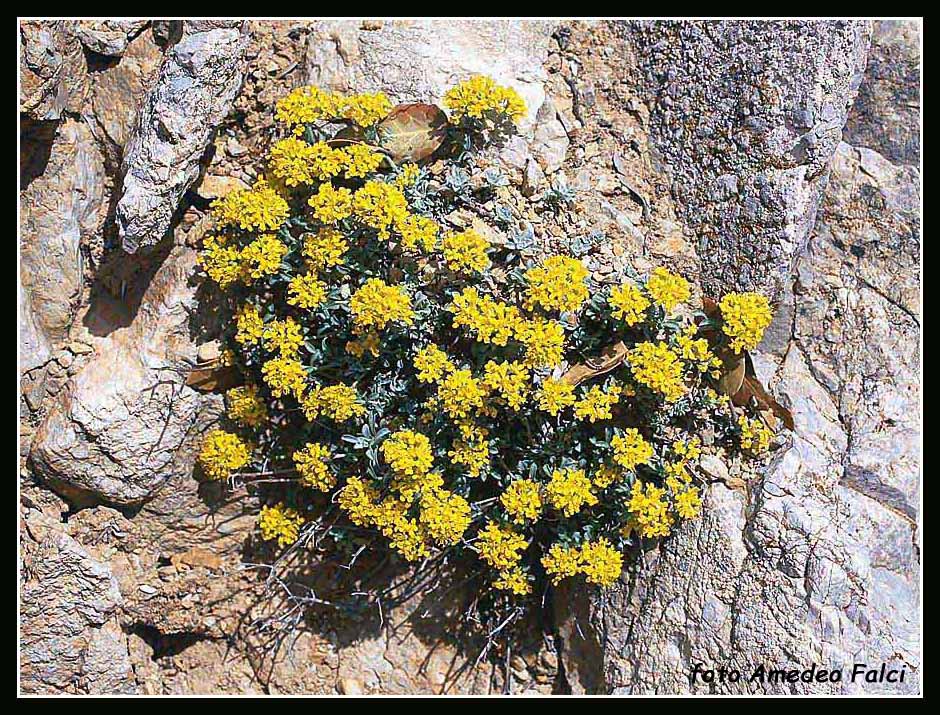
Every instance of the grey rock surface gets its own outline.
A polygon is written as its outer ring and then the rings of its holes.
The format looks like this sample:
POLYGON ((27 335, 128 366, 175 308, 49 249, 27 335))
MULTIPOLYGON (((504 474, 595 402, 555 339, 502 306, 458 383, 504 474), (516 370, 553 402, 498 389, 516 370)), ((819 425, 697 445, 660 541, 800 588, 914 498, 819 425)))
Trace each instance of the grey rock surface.
MULTIPOLYGON (((195 297, 189 283, 195 268, 195 254, 190 248, 179 247, 170 254, 150 281, 132 322, 126 327, 114 327, 96 344, 97 354, 68 384, 36 431, 30 457, 42 478, 67 494, 84 494, 116 504, 127 505, 142 503, 172 476, 191 472, 193 456, 189 448, 218 414, 211 406, 220 400, 199 394, 183 384, 196 353, 189 317, 195 309, 195 297)), ((104 332, 96 322, 108 318, 103 310, 101 315, 89 314, 83 319, 95 332, 104 332)))
POLYGON ((790 403, 797 430, 746 492, 715 483, 708 490, 703 517, 634 561, 617 587, 581 607, 580 631, 568 622, 567 637, 571 653, 597 652, 598 668, 572 665, 573 688, 618 693, 733 692, 802 693, 918 693, 920 686, 918 482, 920 478, 919 271, 919 174, 914 168, 894 166, 880 155, 842 143, 835 154, 830 184, 811 240, 794 273, 795 317, 788 349, 780 365, 769 355, 758 356, 758 372, 772 375, 775 392, 790 403), (745 682, 756 668, 802 668, 814 662, 820 667, 846 669, 843 682, 826 684, 745 682), (904 683, 848 682, 854 662, 905 670, 904 683), (739 683, 690 684, 690 672, 697 662, 706 668, 731 667, 745 675, 739 683))
MULTIPOLYGON (((20 309, 26 312, 20 322, 22 335, 21 368, 24 372, 36 367, 47 359, 49 349, 65 338, 80 302, 83 280, 81 246, 83 241, 100 229, 106 210, 106 198, 104 158, 88 126, 82 122, 66 117, 58 127, 41 174, 30 181, 21 193, 20 270, 21 287, 26 299, 20 309)), ((28 140, 23 143, 24 152, 32 152, 32 144, 28 140)))
POLYGON ((26 520, 22 545, 23 564, 21 570, 20 681, 23 691, 29 693, 133 693, 136 689, 128 653, 127 640, 115 618, 123 600, 117 581, 108 564, 95 557, 64 530, 63 525, 37 510, 31 510, 26 520))
POLYGON ((165 236, 181 198, 200 174, 200 163, 218 125, 229 112, 243 78, 243 51, 245 44, 245 26, 243 21, 185 21, 181 39, 168 51, 158 77, 141 109, 136 130, 124 156, 123 168, 124 178, 122 193, 116 208, 116 220, 124 250, 132 254, 142 246, 153 246, 165 236))
POLYGON ((73 31, 75 35, 88 50, 101 55, 113 57, 120 57, 127 47, 130 38, 137 34, 147 26, 147 20, 122 21, 109 20, 101 21, 92 21, 82 20, 75 23, 73 31))
POLYGON ((809 22, 805 21, 676 22, 644 21, 621 25, 635 48, 637 71, 650 102, 650 136, 659 151, 664 170, 672 176, 674 194, 690 227, 698 233, 704 290, 711 294, 730 289, 758 289, 775 294, 785 280, 794 259, 806 242, 825 183, 826 166, 841 139, 841 130, 862 78, 870 30, 868 22, 854 21, 809 22))
POLYGON ((19 24, 22 50, 20 58, 20 112, 35 120, 58 120, 64 111, 80 112, 88 91, 89 79, 82 45, 72 31, 74 23, 67 21, 24 21, 19 24))
POLYGON ((865 77, 859 88, 858 98, 852 108, 844 131, 846 141, 855 146, 873 149, 892 162, 907 164, 918 164, 920 160, 920 117, 921 107, 920 88, 921 34, 919 21, 875 21, 865 77))

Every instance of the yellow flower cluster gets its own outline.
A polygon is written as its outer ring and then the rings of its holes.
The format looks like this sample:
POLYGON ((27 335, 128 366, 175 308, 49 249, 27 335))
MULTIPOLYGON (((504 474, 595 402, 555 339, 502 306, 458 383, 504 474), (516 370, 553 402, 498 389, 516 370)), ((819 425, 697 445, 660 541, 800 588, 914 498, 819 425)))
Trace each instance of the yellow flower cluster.
POLYGON ((286 200, 261 177, 250 189, 237 189, 216 200, 212 203, 213 214, 219 226, 234 226, 246 231, 274 231, 281 227, 289 217, 289 206, 286 200))
POLYGON ((305 417, 311 421, 315 420, 321 415, 326 415, 336 422, 341 423, 355 417, 359 417, 365 414, 366 409, 358 400, 358 395, 354 387, 340 383, 324 387, 317 386, 311 389, 302 397, 301 404, 305 417))
POLYGON ((706 339, 694 337, 697 332, 697 326, 691 324, 679 334, 676 339, 679 355, 683 360, 701 373, 710 372, 712 377, 717 380, 720 375, 719 370, 722 365, 721 360, 712 354, 706 339))
POLYGON ((612 415, 612 407, 619 403, 620 397, 623 392, 623 388, 614 382, 605 392, 600 386, 595 385, 590 388, 583 398, 575 403, 575 416, 581 420, 587 420, 593 423, 598 420, 610 419, 612 415))
POLYGON ((361 127, 372 126, 388 115, 392 108, 390 100, 382 93, 353 95, 346 97, 311 86, 296 88, 288 95, 277 102, 275 114, 277 120, 287 125, 297 135, 302 135, 305 125, 333 119, 346 119, 361 127))
POLYGON ((507 571, 515 567, 521 558, 523 551, 528 548, 529 542, 521 535, 506 527, 501 527, 489 520, 484 528, 480 530, 476 544, 480 557, 498 571, 507 571))
POLYGON ((363 224, 376 230, 380 239, 387 240, 390 236, 391 229, 402 223, 409 215, 407 201, 405 197, 399 189, 393 185, 378 181, 367 181, 364 186, 356 191, 352 199, 352 215, 363 224))
POLYGON ((465 423, 460 424, 461 437, 452 442, 452 449, 447 452, 453 464, 466 467, 468 475, 473 478, 478 477, 489 462, 489 455, 490 445, 487 439, 488 432, 483 428, 465 423))
POLYGON ((466 230, 461 232, 451 233, 444 235, 441 246, 444 259, 448 267, 455 272, 481 272, 490 267, 491 262, 486 252, 490 245, 487 239, 474 230, 466 230))
POLYGON ((279 547, 286 547, 296 542, 299 537, 300 529, 304 522, 303 516, 296 510, 281 503, 274 506, 264 506, 261 511, 259 519, 259 526, 262 538, 267 541, 276 540, 279 547))
POLYGON ((500 572, 498 578, 493 582, 493 586, 498 589, 509 591, 516 595, 524 596, 532 593, 532 586, 529 578, 525 571, 518 567, 514 567, 500 572))
POLYGON ((274 274, 280 267, 282 259, 288 251, 287 245, 271 234, 264 234, 247 245, 241 252, 241 259, 246 271, 251 278, 257 279, 274 274))
POLYGON ((525 402, 528 391, 529 372, 525 366, 517 362, 496 362, 491 360, 485 364, 483 382, 489 390, 498 394, 505 402, 508 407, 513 410, 518 410, 525 402))
MULTIPOLYGON (((288 137, 273 144, 269 152, 269 165, 272 175, 289 187, 304 186, 328 180, 340 174, 349 156, 342 150, 334 149, 324 142, 311 144, 294 137, 288 137)), ((379 164, 382 158, 379 154, 379 164)))
POLYGON ((304 391, 307 374, 302 364, 295 359, 288 357, 278 357, 265 362, 262 367, 262 375, 265 382, 271 389, 271 393, 275 397, 291 395, 300 400, 304 391))
POLYGON ((197 259, 198 263, 210 278, 224 290, 240 280, 246 279, 246 274, 241 257, 241 251, 226 235, 211 235, 204 238, 202 248, 197 259))
POLYGON ((563 579, 582 573, 585 577, 587 582, 603 586, 610 586, 620 577, 623 565, 623 557, 604 537, 594 542, 586 542, 579 547, 566 547, 560 544, 554 544, 540 561, 553 582, 557 586, 563 579))
POLYGON ((409 163, 400 167, 400 172, 398 176, 395 180, 395 185, 400 189, 404 189, 413 186, 418 180, 421 174, 421 170, 419 166, 413 163, 409 163))
POLYGON ((616 464, 626 470, 634 471, 639 464, 649 464, 654 452, 653 446, 643 438, 636 428, 628 428, 621 434, 616 434, 610 442, 614 450, 614 455, 613 459, 616 464))
POLYGON ((270 352, 277 352, 283 357, 296 357, 299 349, 303 342, 303 337, 300 324, 291 317, 281 320, 275 320, 265 325, 262 333, 264 348, 270 352))
POLYGON ((307 201, 308 206, 312 209, 312 214, 319 222, 328 225, 344 220, 352 215, 353 205, 353 193, 345 187, 335 188, 329 183, 322 183, 316 193, 312 194, 307 201))
POLYGON ((304 448, 293 453, 292 458, 294 462, 302 484, 309 487, 325 492, 333 488, 336 483, 336 478, 329 469, 328 462, 331 457, 330 450, 324 445, 317 443, 307 443, 304 448))
POLYGON ((309 273, 295 276, 288 284, 288 290, 287 303, 303 309, 313 309, 320 305, 327 299, 327 285, 318 279, 316 274, 309 273))
POLYGON ((382 330, 390 321, 411 325, 414 320, 409 295, 399 286, 390 286, 380 279, 371 278, 351 296, 349 304, 353 316, 354 332, 361 334, 370 329, 382 330))
POLYGON ((413 363, 417 373, 417 379, 422 382, 429 383, 437 382, 454 369, 446 353, 434 344, 430 344, 417 352, 413 363))
POLYGON ((437 396, 442 408, 451 418, 458 419, 468 417, 473 411, 482 407, 486 393, 484 386, 472 376, 471 370, 459 369, 452 371, 443 378, 438 385, 437 396))
POLYGON ((743 350, 754 350, 760 342, 766 329, 773 319, 768 300, 762 295, 754 293, 728 293, 719 303, 722 321, 722 330, 731 340, 731 349, 739 354, 743 350))
POLYGON ((420 499, 420 509, 419 520, 433 539, 441 544, 452 545, 459 543, 470 524, 471 518, 471 511, 469 503, 461 496, 442 489, 431 489, 423 492, 420 499))
POLYGON ((642 342, 638 344, 629 352, 628 361, 635 380, 663 396, 667 402, 675 402, 687 392, 683 381, 683 365, 678 355, 665 343, 642 342))
POLYGON ((209 432, 203 442, 198 460, 204 472, 209 478, 219 480, 226 479, 230 474, 247 465, 250 460, 250 447, 236 435, 222 430, 217 429, 209 432))
POLYGON ((630 499, 627 506, 632 515, 625 531, 625 536, 635 530, 644 538, 668 536, 675 519, 669 514, 668 503, 664 498, 666 491, 649 483, 645 484, 638 479, 633 485, 630 499))
POLYGON ((575 403, 574 388, 569 382, 559 379, 548 378, 542 384, 537 399, 538 408, 554 416, 558 415, 561 410, 575 403))
POLYGON ((656 302, 663 306, 667 312, 671 312, 678 304, 688 300, 691 293, 690 284, 682 277, 672 273, 663 267, 656 267, 647 281, 647 290, 656 302))
POLYGON ((381 445, 381 451, 384 458, 396 475, 406 477, 421 477, 429 473, 433 465, 433 456, 429 439, 425 435, 409 430, 400 430, 387 438, 381 445))
POLYGON ((741 415, 738 419, 738 424, 741 430, 740 440, 741 448, 750 452, 756 456, 768 450, 773 438, 773 433, 760 419, 749 419, 746 415, 741 415))
POLYGON ((562 360, 564 344, 564 332, 560 323, 552 320, 547 320, 536 317, 516 323, 515 336, 525 348, 525 362, 527 366, 536 368, 541 367, 555 368, 562 360))
POLYGON ((454 119, 459 120, 465 117, 482 119, 491 114, 504 117, 516 122, 526 115, 526 105, 513 88, 497 85, 490 77, 478 75, 462 82, 447 91, 444 96, 444 104, 450 110, 454 119))
POLYGON ((450 309, 454 313, 453 328, 464 327, 471 331, 477 340, 484 343, 505 346, 516 331, 522 320, 519 310, 514 307, 480 294, 476 288, 467 287, 454 297, 450 309))
POLYGON ((578 310, 589 295, 586 280, 589 274, 583 264, 576 259, 564 256, 554 256, 544 260, 541 265, 531 268, 524 273, 527 286, 525 306, 528 310, 538 305, 547 310, 572 311, 578 310))
POLYGON ((592 493, 592 481, 586 476, 583 469, 566 469, 554 470, 551 478, 546 486, 546 495, 549 502, 556 510, 560 511, 567 517, 571 517, 585 506, 592 506, 598 503, 598 498, 592 493))
POLYGON ((257 344, 262 338, 264 325, 263 320, 257 308, 249 304, 243 304, 236 315, 236 331, 235 340, 239 343, 246 346, 257 344))
POLYGON ((539 484, 529 479, 519 479, 512 482, 503 492, 500 497, 500 502, 512 518, 513 522, 517 524, 524 524, 528 521, 534 521, 538 519, 542 509, 542 503, 539 484))
POLYGON ((333 228, 324 227, 314 234, 305 234, 302 253, 306 259, 308 267, 313 271, 319 271, 344 263, 344 255, 349 248, 349 244, 340 232, 333 228))
POLYGON ((396 222, 396 228, 401 237, 401 247, 407 251, 414 251, 419 245, 427 252, 434 250, 440 230, 439 224, 431 218, 411 214, 396 222))
POLYGON ((257 385, 247 385, 230 389, 226 392, 227 414, 229 418, 244 426, 255 427, 263 424, 269 419, 266 405, 260 394, 257 385))
POLYGON ((612 310, 613 317, 622 321, 629 326, 633 326, 643 322, 646 316, 646 312, 650 305, 649 299, 635 286, 631 284, 623 284, 612 289, 608 302, 612 310))

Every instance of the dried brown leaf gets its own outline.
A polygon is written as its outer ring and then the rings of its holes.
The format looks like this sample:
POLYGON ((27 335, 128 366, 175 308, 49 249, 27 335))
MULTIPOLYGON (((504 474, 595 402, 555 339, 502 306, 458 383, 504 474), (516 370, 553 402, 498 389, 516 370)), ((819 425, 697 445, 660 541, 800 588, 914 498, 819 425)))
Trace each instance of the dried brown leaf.
POLYGON ((378 124, 377 133, 379 145, 386 150, 395 162, 412 162, 419 163, 430 158, 441 145, 446 137, 447 115, 436 105, 416 103, 397 105, 387 117, 378 124))

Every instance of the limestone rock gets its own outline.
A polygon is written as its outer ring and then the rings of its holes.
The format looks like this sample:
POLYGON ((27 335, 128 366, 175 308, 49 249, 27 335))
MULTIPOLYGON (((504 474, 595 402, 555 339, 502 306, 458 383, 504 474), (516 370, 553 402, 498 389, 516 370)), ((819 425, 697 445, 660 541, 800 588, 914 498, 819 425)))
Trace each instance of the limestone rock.
MULTIPOLYGON (((23 308, 31 314, 21 320, 22 368, 28 370, 42 363, 47 349, 65 338, 79 303, 83 281, 81 248, 82 242, 97 231, 103 221, 106 205, 104 159, 87 125, 69 118, 58 127, 42 174, 25 185, 21 195, 21 286, 28 299, 23 308)), ((23 143, 24 152, 34 148, 28 137, 23 143)))
POLYGON ((720 288, 777 292, 814 224, 814 213, 824 188, 827 165, 841 138, 841 129, 862 77, 870 28, 865 21, 786 21, 678 22, 644 21, 624 23, 620 30, 631 40, 647 98, 652 102, 649 133, 673 182, 673 191, 689 224, 699 234, 704 292, 716 295, 720 288), (736 192, 726 190, 733 182, 736 192))
POLYGON ((365 30, 355 21, 334 20, 314 22, 309 36, 302 79, 303 84, 326 86, 338 91, 385 92, 396 102, 418 101, 440 103, 446 90, 457 82, 476 74, 485 74, 516 89, 526 102, 528 114, 521 124, 524 131, 531 131, 536 113, 545 98, 543 85, 546 75, 542 65, 546 56, 554 23, 545 21, 455 19, 444 22, 429 20, 396 20, 383 23, 379 28, 365 30))
POLYGON ((892 162, 917 165, 920 160, 920 89, 921 33, 918 21, 875 21, 864 79, 859 88, 858 97, 850 112, 844 133, 846 141, 855 146, 873 149, 892 162))
MULTIPOLYGON (((41 478, 65 490, 76 490, 116 504, 138 504, 147 499, 173 475, 190 474, 193 458, 185 449, 206 427, 215 415, 211 396, 207 398, 183 385, 190 361, 194 361, 196 349, 190 334, 190 314, 196 300, 188 283, 194 269, 195 255, 191 249, 179 247, 166 259, 147 286, 136 315, 128 327, 117 327, 97 343, 97 356, 76 375, 37 430, 30 456, 41 478)), ((96 315, 88 315, 85 322, 101 333, 101 326, 94 326, 96 315)))
POLYGON ((76 112, 81 110, 88 90, 89 82, 86 63, 81 43, 71 31, 73 22, 56 20, 52 21, 21 21, 20 26, 22 52, 20 60, 21 78, 20 112, 33 119, 42 120, 58 120, 65 110, 76 112))
POLYGON ((106 56, 118 57, 122 55, 127 47, 130 37, 138 33, 149 23, 145 20, 125 21, 106 20, 102 21, 91 21, 83 20, 76 22, 73 31, 75 35, 87 49, 95 53, 106 56))
POLYGON ((169 49, 157 79, 141 109, 135 135, 129 144, 123 162, 124 181, 122 193, 116 208, 116 220, 124 249, 132 254, 141 246, 150 246, 159 242, 166 234, 181 197, 199 175, 201 158, 211 141, 216 128, 229 112, 243 77, 242 55, 245 43, 244 23, 240 21, 202 21, 184 22, 182 38, 169 49))

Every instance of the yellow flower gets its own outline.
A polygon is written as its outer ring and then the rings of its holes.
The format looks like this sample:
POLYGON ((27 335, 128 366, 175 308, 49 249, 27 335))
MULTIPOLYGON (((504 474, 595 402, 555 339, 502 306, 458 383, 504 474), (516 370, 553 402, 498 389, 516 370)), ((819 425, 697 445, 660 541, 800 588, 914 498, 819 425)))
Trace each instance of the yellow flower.
POLYGON ((480 530, 476 544, 480 557, 498 571, 504 571, 515 567, 522 556, 521 552, 528 548, 529 542, 521 535, 506 527, 501 527, 489 520, 485 527, 480 530))
POLYGON ((684 519, 691 519, 695 518, 699 515, 701 506, 701 501, 697 487, 691 487, 675 496, 676 511, 679 516, 684 519))
POLYGON ((689 283, 682 277, 672 273, 663 267, 656 267, 647 281, 647 289, 654 300, 665 308, 667 312, 671 312, 678 304, 687 300, 691 293, 689 283))
POLYGON ((579 574, 581 563, 581 554, 580 549, 573 547, 566 547, 557 543, 552 545, 548 551, 541 559, 541 563, 550 577, 553 585, 558 585, 563 579, 579 574))
POLYGON ((340 232, 333 228, 323 227, 315 234, 305 234, 302 252, 307 261, 308 267, 314 271, 318 271, 344 263, 344 255, 350 246, 340 232))
POLYGON ((702 373, 719 369, 722 365, 721 361, 711 353, 707 340, 703 338, 695 339, 694 337, 697 332, 697 326, 691 324, 681 332, 676 338, 679 356, 690 365, 702 373))
POLYGON ((374 523, 389 540, 391 546, 401 554, 407 561, 413 561, 429 556, 428 535, 424 526, 413 519, 407 517, 408 501, 404 501, 394 498, 389 498, 377 505, 374 514, 374 523))
POLYGON ((622 572, 623 560, 622 555, 614 549, 608 540, 603 537, 594 542, 587 542, 582 545, 580 555, 581 559, 580 570, 585 576, 587 582, 603 586, 609 586, 616 582, 622 572))
POLYGON ((271 389, 273 397, 280 397, 290 394, 299 400, 304 390, 307 374, 302 364, 293 358, 285 357, 278 357, 264 363, 262 367, 262 375, 265 382, 271 389))
POLYGON ((629 326, 633 326, 643 322, 646 316, 646 310, 650 307, 650 302, 637 287, 631 284, 623 284, 618 287, 613 288, 608 303, 613 309, 612 316, 621 320, 629 326))
POLYGON ((457 233, 447 233, 442 240, 442 250, 444 259, 450 269, 456 272, 481 272, 490 267, 491 262, 486 252, 490 245, 486 238, 471 229, 457 233))
POLYGON ((289 137, 275 143, 270 149, 269 162, 272 174, 290 187, 310 185, 318 181, 326 181, 339 174, 346 156, 323 142, 318 142, 312 145, 293 137, 289 137))
POLYGON ((226 392, 227 414, 229 418, 245 426, 255 427, 265 423, 268 417, 266 405, 261 396, 256 385, 247 385, 230 389, 226 392))
POLYGON ((379 181, 367 181, 364 186, 355 192, 352 201, 352 213, 361 223, 376 230, 380 239, 389 239, 391 227, 397 226, 409 216, 406 198, 396 186, 379 181))
POLYGON ((253 241, 242 250, 241 257, 243 264, 251 277, 257 279, 276 273, 280 267, 281 261, 288 251, 287 246, 274 236, 270 234, 264 234, 253 241))
POLYGON ((515 337, 526 347, 525 364, 530 367, 547 367, 554 368, 562 361, 564 344, 564 332, 560 323, 550 320, 544 320, 537 317, 524 320, 520 320, 515 323, 515 337))
POLYGON ((555 416, 563 409, 575 403, 574 389, 570 383, 564 380, 559 379, 547 378, 543 383, 539 392, 537 404, 538 408, 555 416))
POLYGON ((518 309, 480 294, 477 289, 468 287, 455 296, 449 309, 454 313, 453 328, 465 327, 472 331, 476 339, 481 342, 504 347, 519 327, 522 319, 518 309))
POLYGON ((429 439, 425 435, 409 430, 400 430, 387 438, 382 444, 380 449, 385 460, 396 474, 402 476, 421 476, 427 474, 433 466, 433 456, 429 439))
POLYGON ((299 537, 300 528, 304 522, 302 515, 297 511, 281 503, 272 507, 264 506, 261 511, 259 519, 259 525, 262 538, 267 541, 276 540, 279 547, 288 546, 296 542, 299 537))
POLYGON ((317 443, 307 443, 303 449, 294 452, 292 458, 294 462, 302 484, 320 491, 327 492, 336 484, 336 478, 329 469, 328 462, 331 457, 330 450, 324 445, 317 443))
POLYGON ((507 118, 515 123, 526 115, 526 107, 524 101, 512 88, 498 85, 488 76, 477 75, 456 85, 445 93, 444 100, 445 107, 451 110, 452 117, 458 121, 465 117, 482 119, 494 114, 498 118, 507 118))
POLYGON ((509 591, 516 595, 523 596, 532 593, 532 586, 526 573, 519 566, 511 569, 500 571, 498 579, 493 582, 493 586, 498 589, 509 591))
POLYGON ((773 433, 758 419, 750 419, 742 414, 738 419, 738 424, 741 430, 741 434, 740 438, 741 448, 750 452, 755 455, 759 455, 768 449, 773 439, 773 433))
POLYGON ((473 478, 477 478, 489 462, 489 444, 486 430, 469 424, 460 424, 461 438, 454 440, 448 454, 453 464, 466 467, 468 475, 473 478))
POLYGON ((364 482, 361 478, 354 476, 347 479, 347 483, 338 493, 337 501, 341 509, 345 510, 351 521, 358 526, 370 526, 374 520, 379 496, 376 490, 364 482))
POLYGON ((611 439, 611 444, 614 450, 614 462, 624 469, 634 471, 639 464, 648 464, 654 453, 653 446, 643 438, 639 431, 633 428, 628 428, 621 434, 616 435, 611 439))
POLYGON ((528 310, 538 305, 547 310, 576 311, 589 296, 586 281, 589 273, 580 261, 566 256, 554 256, 546 259, 540 266, 531 268, 525 272, 525 278, 528 285, 525 304, 528 310))
POLYGON ((417 379, 422 382, 431 383, 437 382, 446 374, 455 370, 446 353, 434 344, 430 344, 417 352, 413 363, 417 373, 417 379))
POLYGON ((743 350, 754 350, 760 342, 766 329, 772 321, 772 315, 768 301, 764 296, 756 293, 730 293, 723 297, 719 305, 721 312, 723 332, 732 339, 731 344, 731 349, 739 353, 743 350))
POLYGON ((289 281, 287 303, 305 309, 311 309, 315 308, 324 302, 327 296, 327 287, 325 283, 317 279, 315 274, 309 273, 296 276, 289 281))
POLYGON ((277 102, 275 114, 277 120, 284 123, 293 130, 295 134, 302 134, 305 124, 310 124, 323 120, 331 119, 339 115, 341 111, 343 100, 339 95, 310 86, 297 88, 288 95, 277 102))
POLYGON ((366 408, 358 402, 358 395, 355 389, 351 386, 340 383, 335 385, 311 388, 304 396, 301 401, 301 407, 307 419, 313 421, 323 414, 340 423, 354 417, 359 417, 365 414, 366 408))
POLYGON ((358 94, 343 99, 341 105, 340 116, 351 121, 361 127, 369 127, 377 123, 386 117, 392 109, 392 103, 384 93, 379 92, 372 94, 358 94))
POLYGON ((323 224, 332 224, 352 216, 352 208, 353 196, 351 191, 343 187, 336 189, 331 184, 325 183, 320 185, 317 192, 310 197, 307 203, 313 210, 314 217, 323 224))
POLYGON ((627 506, 631 514, 631 521, 626 531, 637 530, 641 536, 647 538, 668 536, 672 525, 674 521, 668 511, 668 504, 664 500, 665 490, 656 487, 652 484, 645 484, 638 480, 633 484, 630 501, 627 506))
POLYGON ((216 429, 208 433, 205 438, 198 458, 205 474, 212 479, 220 480, 225 479, 232 473, 247 465, 250 460, 250 448, 238 436, 220 429, 216 429))
POLYGON ((220 288, 224 290, 246 276, 240 250, 236 245, 232 245, 229 238, 223 235, 213 235, 206 237, 203 241, 203 247, 198 257, 198 262, 211 280, 218 284, 220 288))
POLYGON ((399 286, 390 286, 380 279, 371 278, 353 294, 349 302, 354 324, 354 332, 361 334, 369 329, 381 330, 390 322, 399 322, 410 326, 413 321, 413 314, 408 294, 399 286))
POLYGON ((612 484, 621 480, 624 476, 622 471, 608 464, 604 464, 599 467, 593 479, 593 484, 599 489, 605 489, 612 484))
POLYGON ((276 320, 264 326, 263 334, 264 348, 270 352, 277 352, 283 357, 295 357, 303 341, 300 324, 290 317, 283 320, 276 320))
POLYGON ((701 440, 697 437, 693 437, 687 441, 679 439, 673 442, 672 449, 674 453, 678 456, 683 464, 696 459, 701 455, 701 440))
POLYGON ((570 517, 577 513, 584 506, 592 506, 598 503, 597 497, 592 493, 592 483, 581 469, 561 469, 554 470, 551 478, 546 487, 546 493, 548 500, 554 508, 562 512, 566 517, 570 517))
POLYGON ((421 173, 421 169, 416 164, 408 163, 400 167, 400 172, 395 181, 395 185, 400 189, 404 189, 413 186, 417 181, 421 173))
POLYGON ((623 391, 622 387, 615 383, 610 386, 606 392, 600 387, 596 385, 592 386, 582 399, 575 403, 575 417, 581 420, 587 420, 593 423, 598 420, 610 419, 612 415, 612 407, 617 404, 623 391))
POLYGON ((259 178, 252 188, 231 190, 226 196, 216 199, 212 204, 213 215, 220 226, 235 226, 246 231, 276 231, 289 218, 289 207, 287 201, 274 189, 269 186, 264 178, 259 178))
POLYGON ((384 159, 384 154, 375 151, 370 147, 364 144, 352 144, 340 150, 342 158, 345 163, 344 174, 348 179, 363 178, 377 169, 382 163, 384 159))
POLYGON ((524 404, 528 390, 529 373, 526 367, 520 363, 503 361, 499 363, 491 360, 485 364, 483 382, 486 387, 500 395, 510 409, 517 410, 524 404))
POLYGON ((409 214, 396 222, 395 229, 401 236, 401 246, 407 251, 414 251, 420 243, 424 251, 429 252, 433 250, 436 244, 440 227, 438 223, 432 219, 422 216, 409 214))
POLYGON ((517 524, 524 524, 528 521, 538 520, 542 507, 539 484, 529 479, 518 479, 511 483, 500 496, 500 501, 513 520, 517 524))
POLYGON ((260 342, 262 338, 264 326, 263 320, 258 310, 255 306, 246 303, 242 305, 236 315, 236 332, 235 339, 239 344, 247 346, 256 344, 260 342))
POLYGON ((469 503, 462 496, 443 490, 437 489, 424 491, 421 496, 419 522, 424 525, 432 539, 444 545, 453 545, 459 543, 471 521, 471 511, 469 503))
POLYGON ((668 345, 662 342, 656 343, 644 342, 636 345, 629 353, 628 360, 632 373, 636 381, 661 394, 667 402, 674 402, 683 396, 686 391, 682 376, 682 363, 678 356, 668 345))
POLYGON ((483 406, 485 392, 479 382, 473 378, 469 370, 461 369, 452 371, 439 383, 437 395, 445 412, 453 418, 457 419, 469 416, 471 412, 483 406))

